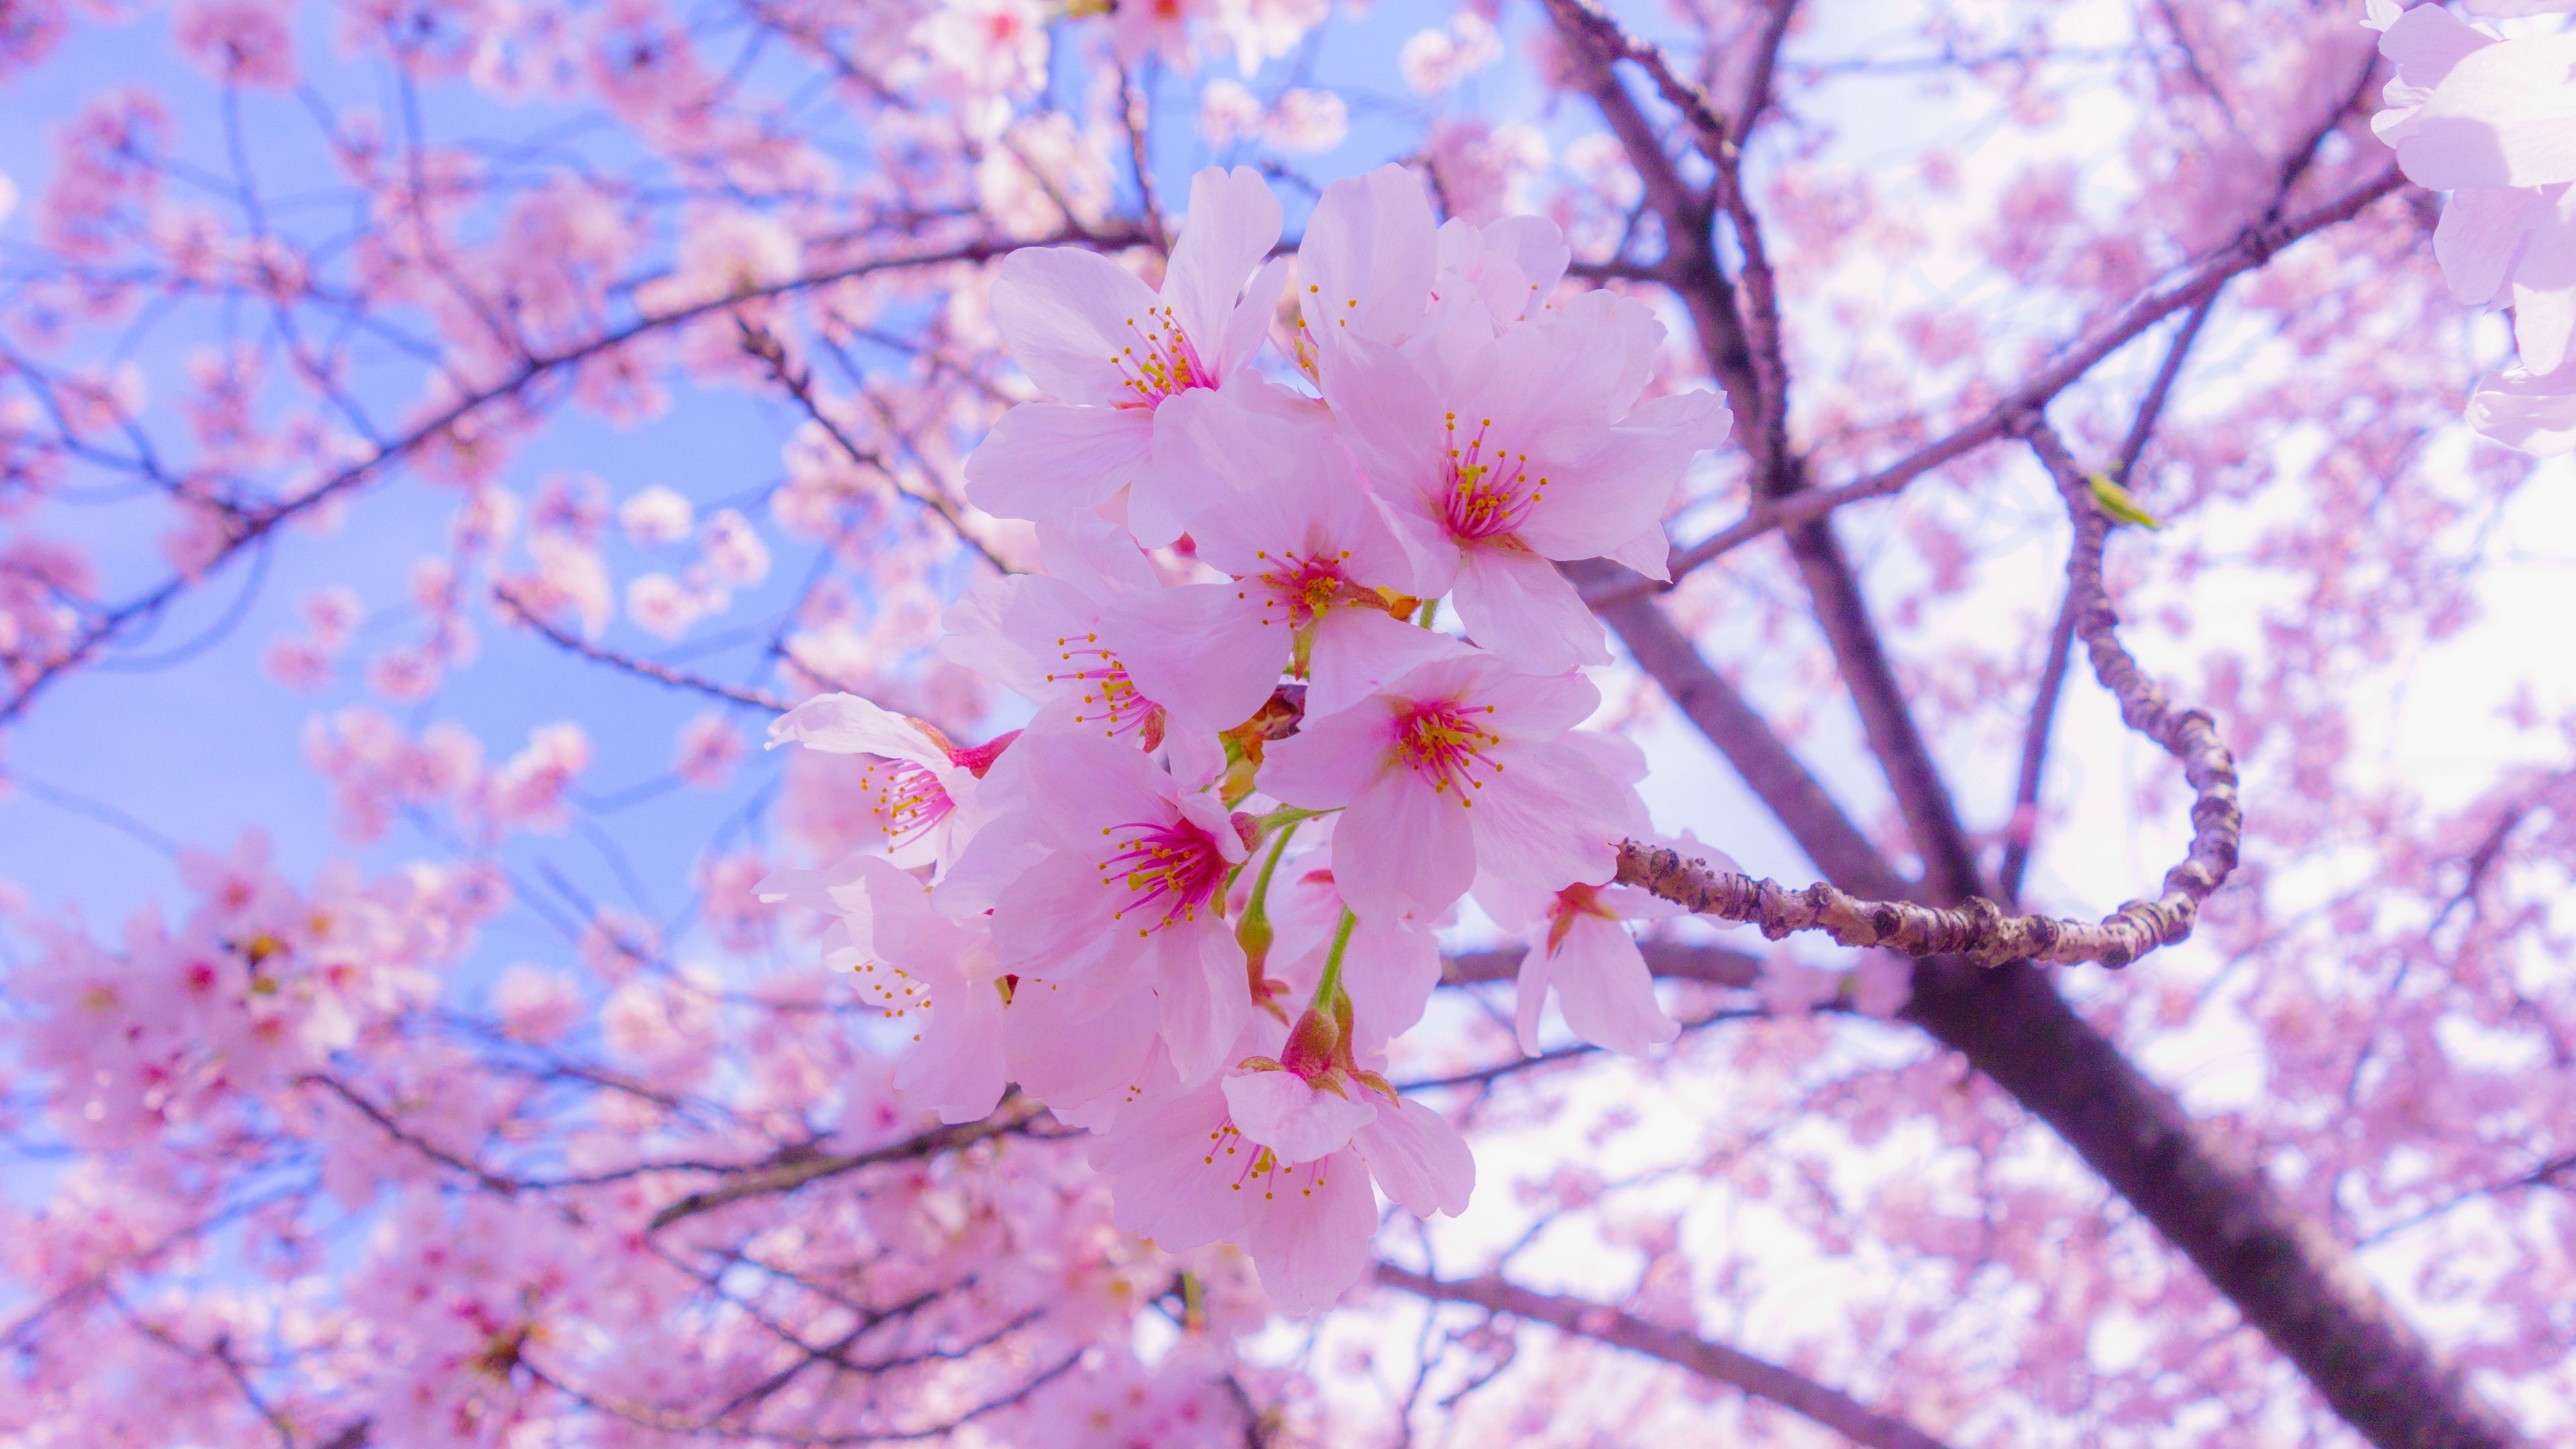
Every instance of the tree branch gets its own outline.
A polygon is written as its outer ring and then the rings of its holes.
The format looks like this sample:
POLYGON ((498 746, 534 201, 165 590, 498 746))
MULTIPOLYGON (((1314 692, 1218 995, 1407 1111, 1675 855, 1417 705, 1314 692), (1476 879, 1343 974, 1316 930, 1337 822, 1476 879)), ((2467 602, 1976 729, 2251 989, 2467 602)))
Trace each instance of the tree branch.
POLYGON ((509 615, 573 654, 670 687, 695 692, 744 706, 783 713, 793 707, 792 702, 764 691, 734 687, 666 666, 613 651, 570 634, 533 612, 506 584, 494 584, 493 597, 509 615))
POLYGON ((1027 1130, 1046 1110, 1031 1100, 1016 1095, 1006 1099, 996 1112, 978 1121, 944 1127, 886 1146, 859 1153, 816 1156, 751 1173, 716 1187, 688 1194, 661 1208, 650 1221, 647 1231, 658 1231, 680 1221, 747 1198, 791 1192, 827 1178, 887 1162, 919 1160, 964 1148, 982 1140, 1027 1130))
POLYGON ((1615 1346, 1665 1362, 1786 1408, 1869 1449, 1944 1449, 1943 1442, 1906 1422, 1871 1410, 1844 1394, 1786 1368, 1679 1329, 1668 1327, 1602 1304, 1534 1291, 1493 1276, 1461 1281, 1440 1280, 1382 1261, 1376 1268, 1377 1283, 1432 1300, 1471 1304, 1549 1326, 1562 1333, 1615 1346))
MULTIPOLYGON (((1758 498, 1742 519, 1709 538, 1675 552, 1669 569, 1675 582, 1692 570, 1772 531, 1817 520, 1849 503, 1894 494, 1916 478, 2010 435, 2015 419, 2048 402, 2163 318, 2212 298, 2229 278, 2257 269, 2284 248, 2320 230, 2353 218, 2406 183, 2393 165, 2343 196, 2300 215, 2253 227, 2169 285, 2135 300, 2107 325, 2066 349, 2059 357, 1972 420, 1873 473, 1851 482, 1776 500, 1758 498)), ((1639 593, 1661 592, 1672 585, 1644 580, 1626 580, 1622 585, 1639 593)))
MULTIPOLYGON (((1895 898, 1909 896, 1914 891, 1742 695, 1707 663, 1654 599, 1634 598, 1596 607, 1596 612, 1617 635, 1640 667, 1721 752, 1824 877, 1861 894, 1895 898)), ((1610 566, 1595 564, 1569 568, 1579 582, 1601 576, 1610 566)))

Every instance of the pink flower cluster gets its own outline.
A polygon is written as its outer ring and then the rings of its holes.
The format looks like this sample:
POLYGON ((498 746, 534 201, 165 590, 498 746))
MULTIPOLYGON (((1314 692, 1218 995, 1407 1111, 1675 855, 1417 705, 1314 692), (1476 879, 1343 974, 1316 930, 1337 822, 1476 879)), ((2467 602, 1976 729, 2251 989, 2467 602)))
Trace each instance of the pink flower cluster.
POLYGON ((1044 399, 1011 409, 966 467, 976 505, 1035 525, 1047 570, 979 584, 946 617, 942 652, 1033 703, 1025 728, 974 748, 848 694, 812 698, 773 725, 773 742, 871 758, 866 788, 883 849, 826 871, 780 873, 762 891, 836 916, 831 951, 914 1036, 896 1085, 953 1123, 991 1113, 1010 1084, 1099 1136, 1092 1160, 1114 1180, 1118 1224, 1177 1252, 1225 1239, 1246 1245, 1274 1302, 1299 1313, 1327 1305, 1363 1275, 1379 1190, 1418 1215, 1464 1210, 1475 1167, 1456 1131, 1381 1075, 1388 1043, 1419 1020, 1439 973, 1436 937, 1467 896, 1533 941, 1521 983, 1525 1043, 1552 984, 1575 1031, 1605 1047, 1638 1052, 1675 1034, 1621 920, 1644 912, 1610 885, 1618 840, 1648 833, 1635 747, 1577 729, 1601 703, 1581 669, 1610 662, 1604 631, 1555 565, 1602 556, 1662 576, 1665 508, 1694 457, 1722 441, 1730 418, 1713 393, 1646 397, 1664 328, 1633 298, 1561 289, 1569 253, 1553 224, 1536 218, 1438 225, 1419 181, 1393 165, 1325 190, 1294 259, 1275 258, 1283 209, 1254 171, 1202 171, 1158 290, 1096 252, 1049 247, 1012 254, 993 285, 994 322, 1044 399), (1264 355, 1280 316, 1294 317, 1284 358, 1264 355))
MULTIPOLYGON (((2393 147, 2409 180, 2450 194, 2435 234, 2435 250, 2447 285, 2462 304, 2511 306, 2518 360, 2475 391, 2468 412, 2473 427, 2497 441, 2544 456, 2576 450, 2576 246, 2576 88, 2569 78, 2576 61, 2576 32, 2496 34, 2434 4, 2405 10, 2394 0, 2369 0, 2368 22, 2383 32, 2380 49, 2397 68, 2373 127, 2393 147)), ((2499 17, 2576 10, 2576 0, 2471 0, 2467 9, 2499 17)))

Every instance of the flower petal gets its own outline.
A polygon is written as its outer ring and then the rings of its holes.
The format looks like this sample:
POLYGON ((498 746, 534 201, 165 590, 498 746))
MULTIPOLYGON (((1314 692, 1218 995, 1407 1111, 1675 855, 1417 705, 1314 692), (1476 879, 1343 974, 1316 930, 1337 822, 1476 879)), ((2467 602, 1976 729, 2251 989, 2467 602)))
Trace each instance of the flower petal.
POLYGON ((1021 368, 1041 390, 1064 402, 1113 405, 1134 397, 1116 359, 1137 340, 1135 331, 1161 303, 1155 293, 1126 269, 1090 250, 1072 247, 1019 248, 1004 259, 990 293, 994 323, 1021 368))
POLYGON ((1378 1116, 1375 1106, 1329 1090, 1319 1090, 1290 1071, 1268 1070, 1229 1075, 1222 1083, 1233 1121, 1246 1138, 1272 1149, 1280 1160, 1292 1163, 1313 1161, 1348 1146, 1353 1134, 1378 1116))
POLYGON ((1455 1217, 1466 1210, 1471 1198, 1475 1179, 1474 1159, 1466 1143, 1444 1117, 1420 1102, 1408 1100, 1396 1107, 1378 1112, 1374 1121, 1356 1136, 1356 1147, 1378 1184, 1394 1200, 1420 1217, 1437 1213, 1455 1217))
POLYGON ((1009 409, 965 462, 968 501, 996 517, 1040 520, 1099 508, 1143 474, 1149 464, 1154 434, 1150 410, 1029 401, 1009 409))

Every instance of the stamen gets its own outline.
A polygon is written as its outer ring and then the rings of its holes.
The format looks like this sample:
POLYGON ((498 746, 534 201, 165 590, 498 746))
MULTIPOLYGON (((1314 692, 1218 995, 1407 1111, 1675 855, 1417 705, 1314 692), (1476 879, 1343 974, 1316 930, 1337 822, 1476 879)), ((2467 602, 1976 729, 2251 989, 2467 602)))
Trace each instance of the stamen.
POLYGON ((917 838, 951 813, 956 808, 935 774, 926 767, 912 762, 886 760, 866 767, 860 777, 861 790, 876 792, 869 808, 871 820, 883 831, 890 849, 917 838))
POLYGON ((1140 939, 1163 927, 1195 921, 1197 910, 1210 904, 1224 878, 1228 864, 1215 840, 1186 819, 1166 823, 1136 822, 1104 828, 1103 834, 1110 837, 1110 853, 1099 862, 1102 884, 1126 892, 1125 903, 1113 911, 1113 920, 1123 921, 1130 912, 1140 912, 1150 917, 1136 927, 1140 939))
POLYGON ((1046 675, 1048 683, 1069 680, 1082 682, 1081 711, 1073 715, 1076 723, 1102 724, 1107 738, 1144 726, 1156 707, 1139 693, 1117 655, 1099 644, 1096 632, 1078 636, 1062 636, 1056 640, 1065 669, 1046 675))
POLYGON ((1135 340, 1108 359, 1120 372, 1123 385, 1134 397, 1119 406, 1151 408, 1170 395, 1193 388, 1216 386, 1218 381, 1200 358, 1178 322, 1172 306, 1149 308, 1142 319, 1128 318, 1125 325, 1135 340))
POLYGON ((1436 794, 1450 794, 1464 807, 1473 807, 1472 793, 1485 786, 1477 773, 1499 773, 1504 767, 1487 753, 1502 743, 1502 736, 1483 727, 1480 716, 1492 714, 1493 706, 1471 706, 1452 701, 1417 702, 1396 717, 1393 751, 1396 760, 1430 782, 1436 794))
POLYGON ((1453 411, 1445 417, 1446 455, 1445 519, 1450 535, 1465 542, 1506 537, 1515 531, 1543 498, 1549 479, 1528 474, 1528 455, 1487 444, 1493 419, 1481 419, 1472 434, 1461 443, 1457 416, 1453 411))

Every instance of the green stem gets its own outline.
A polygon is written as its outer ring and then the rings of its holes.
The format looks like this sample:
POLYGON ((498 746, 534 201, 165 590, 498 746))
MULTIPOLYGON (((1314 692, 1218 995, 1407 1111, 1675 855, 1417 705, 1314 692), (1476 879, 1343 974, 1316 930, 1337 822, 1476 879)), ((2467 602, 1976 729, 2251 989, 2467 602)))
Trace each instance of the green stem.
POLYGON ((1438 598, 1434 597, 1423 602, 1417 622, 1424 629, 1434 628, 1439 604, 1438 598))
POLYGON ((1329 810, 1311 810, 1290 806, 1284 806, 1256 818, 1264 830, 1274 830, 1283 827, 1291 827, 1304 820, 1318 817, 1333 812, 1329 810))
POLYGON ((1356 923, 1355 914, 1345 906, 1311 1003, 1311 1010, 1329 1014, 1340 990, 1343 959, 1356 923))
POLYGON ((1253 930, 1266 925, 1266 893, 1286 846, 1300 821, 1290 820, 1282 828, 1278 828, 1256 879, 1240 923, 1239 930, 1253 930))

